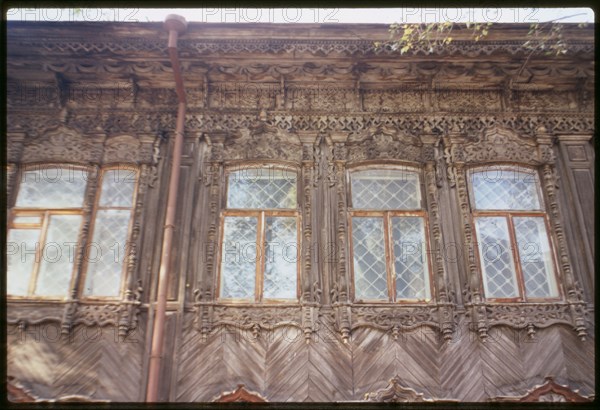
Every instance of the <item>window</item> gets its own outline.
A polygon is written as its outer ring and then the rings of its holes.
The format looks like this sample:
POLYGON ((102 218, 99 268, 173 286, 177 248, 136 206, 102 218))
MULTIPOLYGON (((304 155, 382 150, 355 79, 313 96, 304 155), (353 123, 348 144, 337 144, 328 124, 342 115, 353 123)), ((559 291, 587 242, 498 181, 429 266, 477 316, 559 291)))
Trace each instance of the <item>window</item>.
POLYGON ((12 296, 62 298, 68 294, 80 275, 85 276, 83 296, 94 297, 119 297, 121 292, 126 249, 125 245, 129 235, 137 172, 132 169, 106 169, 101 172, 101 182, 98 186, 96 202, 92 210, 92 222, 89 230, 90 238, 83 252, 82 272, 77 272, 75 263, 79 250, 79 239, 84 220, 84 206, 86 190, 90 175, 84 168, 72 166, 67 167, 40 166, 23 170, 15 205, 10 214, 7 249, 8 264, 7 293, 12 296))
POLYGON ((422 204, 420 179, 417 171, 406 168, 400 169, 372 169, 355 171, 350 174, 351 204, 350 210, 354 287, 354 298, 358 301, 428 301, 431 297, 430 270, 428 257, 427 230, 427 219, 422 204))
POLYGON ((553 258, 547 228, 547 218, 543 205, 537 173, 532 169, 516 169, 505 166, 497 166, 475 171, 470 173, 473 213, 478 245, 479 262, 481 267, 485 294, 488 299, 513 300, 522 300, 558 297, 553 258))
POLYGON ((299 233, 300 221, 297 209, 297 176, 295 171, 273 167, 250 167, 229 172, 227 176, 227 191, 226 208, 222 215, 222 235, 219 292, 220 299, 261 301, 298 300, 299 256, 299 233))

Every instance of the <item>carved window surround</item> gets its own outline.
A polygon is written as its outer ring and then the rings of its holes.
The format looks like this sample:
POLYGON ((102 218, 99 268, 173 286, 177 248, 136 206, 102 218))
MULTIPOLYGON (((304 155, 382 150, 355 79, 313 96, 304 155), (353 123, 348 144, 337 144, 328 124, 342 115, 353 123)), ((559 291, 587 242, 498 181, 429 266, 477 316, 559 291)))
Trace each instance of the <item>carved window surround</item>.
POLYGON ((425 187, 425 209, 429 215, 429 228, 430 246, 440 250, 442 242, 439 216, 438 189, 441 185, 440 168, 442 161, 442 155, 438 150, 439 138, 433 131, 427 130, 419 136, 413 131, 384 125, 370 127, 354 133, 331 133, 328 143, 331 147, 328 155, 330 185, 336 189, 337 204, 336 209, 337 216, 336 237, 337 243, 341 244, 338 249, 337 271, 331 298, 336 327, 345 342, 349 340, 351 331, 360 327, 370 327, 391 332, 394 338, 398 337, 400 331, 414 329, 420 326, 427 326, 437 329, 443 336, 445 340, 450 340, 456 324, 453 297, 448 291, 448 282, 441 255, 438 251, 432 261, 431 278, 435 291, 431 302, 426 304, 371 304, 353 303, 350 297, 349 280, 349 264, 353 262, 347 257, 348 236, 347 219, 347 170, 359 165, 388 163, 410 165, 423 169, 424 179, 422 183, 425 187))
MULTIPOLYGON (((9 161, 9 175, 8 182, 9 204, 14 204, 16 196, 16 179, 20 169, 31 164, 65 163, 93 168, 94 172, 104 166, 123 164, 134 166, 139 170, 132 225, 129 240, 134 249, 141 249, 140 236, 144 199, 148 188, 153 186, 157 176, 160 142, 158 138, 147 136, 120 135, 108 137, 104 134, 97 132, 87 135, 79 130, 61 123, 57 126, 41 130, 39 136, 31 137, 22 132, 8 133, 9 161)), ((128 332, 136 328, 141 304, 142 285, 137 273, 139 256, 134 252, 130 252, 126 259, 124 279, 125 289, 121 301, 79 299, 76 291, 72 290, 66 299, 54 301, 49 300, 19 299, 9 300, 7 322, 23 328, 28 325, 50 322, 60 322, 62 333, 69 333, 74 325, 99 326, 113 325, 118 327, 120 336, 125 337, 128 332)), ((94 199, 94 189, 88 189, 84 206, 84 213, 89 216, 94 199)), ((78 243, 83 243, 83 239, 87 234, 87 228, 83 228, 78 243)), ((81 272, 82 267, 78 266, 76 271, 81 272)))
MULTIPOLYGON (((226 174, 225 168, 262 164, 290 166, 298 171, 297 186, 302 225, 302 243, 312 244, 312 214, 313 182, 315 178, 315 149, 316 133, 288 131, 269 125, 262 119, 252 121, 248 128, 242 128, 235 132, 215 131, 207 133, 207 142, 210 147, 203 172, 203 179, 209 199, 209 213, 205 219, 208 227, 206 240, 213 250, 217 248, 223 234, 219 226, 219 216, 225 207, 226 174)), ((219 326, 230 326, 251 331, 256 336, 262 330, 270 330, 275 327, 289 325, 301 328, 307 341, 316 329, 321 291, 314 271, 310 246, 302 246, 299 264, 300 278, 300 301, 293 303, 241 303, 229 304, 225 301, 218 303, 216 278, 219 261, 214 251, 208 252, 201 278, 194 292, 195 327, 204 334, 219 326)))
POLYGON ((481 279, 473 252, 466 252, 468 282, 463 292, 466 300, 465 306, 475 329, 484 341, 487 336, 487 332, 490 327, 502 324, 517 328, 527 328, 528 334, 533 337, 536 329, 546 327, 555 323, 563 323, 571 325, 583 341, 586 336, 586 305, 583 300, 579 286, 574 279, 567 250, 556 193, 558 182, 555 169, 554 140, 544 127, 539 127, 533 137, 523 137, 511 129, 495 126, 467 138, 466 133, 450 132, 443 139, 448 178, 450 186, 455 188, 461 213, 464 247, 472 250, 475 240, 471 217, 472 211, 468 195, 467 168, 489 164, 519 164, 540 170, 542 188, 545 198, 546 210, 551 226, 550 235, 554 240, 559 266, 559 282, 563 287, 566 301, 554 303, 535 303, 497 304, 484 300, 481 279))

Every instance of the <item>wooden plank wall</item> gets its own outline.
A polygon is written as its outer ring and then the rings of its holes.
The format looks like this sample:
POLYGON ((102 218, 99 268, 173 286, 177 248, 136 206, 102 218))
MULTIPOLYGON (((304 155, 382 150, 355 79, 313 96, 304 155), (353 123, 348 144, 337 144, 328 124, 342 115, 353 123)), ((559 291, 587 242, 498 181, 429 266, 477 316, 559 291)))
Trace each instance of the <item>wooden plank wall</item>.
POLYGON ((554 376, 558 383, 564 383, 586 395, 594 393, 594 340, 580 341, 572 330, 563 326, 556 326, 538 331, 535 341, 528 339, 526 332, 503 328, 494 328, 487 343, 482 343, 473 332, 467 332, 465 322, 452 343, 441 343, 436 333, 427 327, 403 334, 395 341, 389 333, 367 328, 356 329, 347 345, 334 332, 324 331, 307 344, 297 328, 288 327, 262 333, 256 340, 249 332, 221 328, 205 338, 189 324, 184 328, 176 395, 177 401, 192 402, 208 401, 225 391, 232 390, 239 384, 244 384, 250 390, 258 392, 270 401, 336 401, 361 400, 365 393, 385 388, 392 377, 399 376, 403 383, 428 397, 456 399, 462 401, 485 401, 488 397, 523 394, 536 384, 542 384, 546 376, 554 376))
POLYGON ((76 326, 70 336, 60 336, 60 324, 50 323, 31 326, 21 331, 18 326, 9 326, 7 333, 7 374, 14 377, 25 387, 41 399, 59 399, 64 396, 79 395, 94 400, 108 400, 121 402, 138 401, 138 393, 145 382, 142 375, 142 365, 145 353, 144 346, 145 322, 141 321, 139 329, 123 340, 118 340, 116 328, 111 326, 100 328, 94 327, 76 326))

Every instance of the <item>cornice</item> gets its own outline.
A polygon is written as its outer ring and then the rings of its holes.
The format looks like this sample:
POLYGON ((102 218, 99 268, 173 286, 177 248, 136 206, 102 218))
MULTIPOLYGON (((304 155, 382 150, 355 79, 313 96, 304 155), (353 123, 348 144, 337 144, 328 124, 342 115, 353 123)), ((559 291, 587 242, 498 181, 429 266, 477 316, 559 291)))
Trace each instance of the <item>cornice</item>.
MULTIPOLYGON (((245 39, 241 38, 231 39, 182 39, 178 42, 181 57, 195 57, 216 55, 246 55, 250 54, 273 55, 298 55, 353 57, 359 56, 370 57, 389 57, 398 58, 401 53, 388 47, 375 48, 374 40, 366 39, 351 40, 341 39, 245 39)), ((12 36, 8 36, 8 56, 17 55, 27 50, 46 54, 86 56, 93 53, 127 56, 138 53, 150 53, 163 57, 167 52, 167 43, 161 38, 135 37, 134 35, 126 38, 109 38, 102 40, 82 41, 81 37, 46 37, 42 39, 12 36)), ((461 56, 470 57, 489 56, 497 54, 507 54, 511 56, 525 55, 529 53, 522 45, 522 40, 499 40, 495 41, 454 41, 450 44, 436 47, 431 54, 427 47, 417 46, 403 56, 461 56)), ((595 50, 593 41, 581 40, 571 40, 567 46, 569 54, 587 54, 592 59, 595 50)))

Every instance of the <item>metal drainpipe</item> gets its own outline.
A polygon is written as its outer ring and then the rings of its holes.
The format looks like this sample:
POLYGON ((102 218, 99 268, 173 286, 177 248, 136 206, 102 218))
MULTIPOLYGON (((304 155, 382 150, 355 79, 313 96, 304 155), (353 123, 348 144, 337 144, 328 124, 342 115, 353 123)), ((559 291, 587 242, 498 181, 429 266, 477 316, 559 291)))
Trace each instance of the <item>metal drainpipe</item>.
POLYGON ((178 58, 177 47, 178 34, 184 32, 188 26, 184 17, 171 14, 166 17, 164 27, 169 31, 168 50, 175 80, 178 99, 178 110, 172 163, 167 202, 167 208, 164 227, 160 268, 158 282, 158 289, 156 311, 152 333, 152 343, 149 365, 146 402, 154 402, 158 401, 159 378, 163 353, 165 320, 166 316, 168 281, 171 257, 173 235, 175 220, 180 170, 186 107, 185 91, 178 58))

